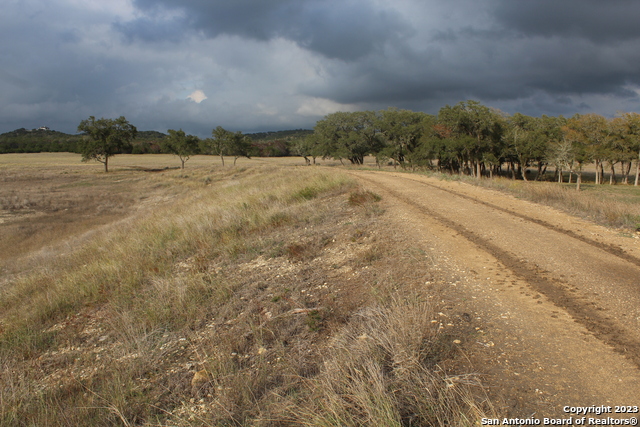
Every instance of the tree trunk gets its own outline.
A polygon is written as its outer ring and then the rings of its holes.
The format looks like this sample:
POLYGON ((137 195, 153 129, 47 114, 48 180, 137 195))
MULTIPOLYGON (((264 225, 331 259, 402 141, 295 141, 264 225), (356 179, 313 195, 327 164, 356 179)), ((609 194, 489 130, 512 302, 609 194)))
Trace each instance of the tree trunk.
POLYGON ((615 172, 615 163, 611 163, 610 165, 611 169, 610 184, 610 185, 617 184, 617 180, 615 172))
POLYGON ((222 164, 223 168, 225 166, 224 159, 223 155, 221 154, 220 153, 221 162, 222 160, 222 164))
POLYGON ((563 183, 563 172, 561 168, 557 168, 556 170, 558 177, 558 183, 563 183))
POLYGON ((104 167, 105 165, 105 173, 108 173, 108 156, 105 156, 104 167))
POLYGON ((579 191, 580 191, 581 187, 582 177, 582 163, 580 162, 578 162, 578 169, 576 172, 576 190, 579 191))
POLYGON ((537 172, 536 176, 534 180, 536 181, 540 181, 541 180, 542 172, 542 168, 543 166, 542 162, 538 162, 537 172))
MULTIPOLYGON (((521 173, 522 177, 524 181, 528 181, 527 176, 527 167, 525 166, 519 166, 519 170, 521 173)), ((521 161, 520 163, 519 161, 519 165, 522 165, 521 161)))
POLYGON ((580 170, 581 171, 577 172, 576 186, 576 190, 579 191, 580 191, 581 187, 582 177, 582 171, 580 170))
POLYGON ((636 168, 635 181, 634 186, 638 186, 639 185, 640 175, 640 155, 639 158, 636 162, 636 168))
POLYGON ((633 161, 628 161, 630 162, 624 162, 622 163, 623 177, 623 182, 626 186, 629 182, 629 175, 631 170, 632 162, 633 161))
POLYGON ((183 159, 179 159, 181 160, 181 169, 184 169, 185 167, 185 161, 183 159))

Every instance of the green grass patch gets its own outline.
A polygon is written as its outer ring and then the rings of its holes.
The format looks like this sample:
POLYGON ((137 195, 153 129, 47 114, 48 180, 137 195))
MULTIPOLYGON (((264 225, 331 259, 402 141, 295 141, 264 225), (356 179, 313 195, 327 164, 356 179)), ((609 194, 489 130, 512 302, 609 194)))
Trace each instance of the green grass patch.
POLYGON ((304 200, 310 200, 318 196, 319 192, 317 188, 313 187, 306 187, 302 189, 295 193, 294 197, 297 198, 304 200))

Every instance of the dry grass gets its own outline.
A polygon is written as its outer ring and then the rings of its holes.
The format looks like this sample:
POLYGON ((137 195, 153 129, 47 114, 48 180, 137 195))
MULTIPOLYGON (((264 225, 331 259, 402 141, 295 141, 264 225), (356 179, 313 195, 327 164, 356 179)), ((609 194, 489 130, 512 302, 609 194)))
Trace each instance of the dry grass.
POLYGON ((356 313, 349 325, 333 339, 321 373, 310 382, 313 393, 312 403, 302 410, 303 425, 312 426, 349 426, 370 425, 393 426, 419 425, 440 426, 470 426, 485 415, 488 408, 478 408, 476 396, 472 395, 467 378, 471 379, 472 385, 479 386, 474 377, 449 376, 439 364, 449 359, 453 345, 440 334, 437 325, 431 322, 437 316, 431 304, 421 300, 421 294, 412 294, 394 298, 385 306, 369 306, 356 313))
MULTIPOLYGON (((469 425, 480 415, 481 389, 470 377, 454 376, 458 353, 451 336, 434 327, 435 307, 426 302, 433 297, 423 285, 430 273, 427 266, 408 265, 394 249, 402 246, 383 225, 385 211, 377 206, 379 198, 360 189, 338 172, 303 167, 287 168, 242 164, 235 168, 200 166, 190 162, 184 171, 168 169, 154 174, 140 170, 115 170, 106 181, 90 180, 92 172, 78 172, 77 182, 89 181, 88 188, 115 192, 120 178, 170 197, 147 208, 136 191, 122 193, 134 199, 117 222, 104 226, 67 249, 67 253, 38 257, 36 268, 12 276, 0 289, 0 425, 175 425, 179 426, 252 425, 469 425)), ((32 163, 31 172, 37 174, 52 166, 32 163)), ((68 185, 67 190, 74 195, 77 187, 68 185)))
POLYGON ((491 179, 476 179, 472 177, 430 172, 420 172, 440 179, 456 181, 460 180, 473 185, 477 185, 506 192, 527 200, 551 206, 577 216, 592 220, 602 225, 620 228, 627 231, 640 231, 640 188, 632 185, 597 185, 583 181, 580 191, 576 191, 575 184, 550 182, 526 181, 498 177, 491 179))
POLYGON ((55 153, 30 155, 0 155, 0 259, 4 261, 4 266, 8 268, 13 259, 65 240, 72 236, 78 236, 97 227, 124 217, 143 206, 151 206, 180 194, 180 186, 173 185, 172 180, 164 174, 142 173, 131 168, 117 170, 109 174, 102 173, 97 169, 79 163, 78 156, 55 153))
MULTIPOLYGON (((640 231, 640 188, 627 185, 605 185, 583 184, 580 192, 576 191, 575 184, 562 184, 546 182, 527 182, 498 178, 498 179, 478 181, 480 185, 508 192, 522 198, 555 207, 569 213, 593 220, 604 225, 622 228, 633 231, 640 231)), ((468 180, 472 183, 478 180, 468 180)))

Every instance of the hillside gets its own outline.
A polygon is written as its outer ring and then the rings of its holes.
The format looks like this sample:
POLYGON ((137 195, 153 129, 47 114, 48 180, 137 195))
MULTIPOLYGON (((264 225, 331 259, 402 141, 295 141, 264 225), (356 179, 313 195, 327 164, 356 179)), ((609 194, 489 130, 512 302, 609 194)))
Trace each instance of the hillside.
POLYGON ((26 153, 49 152, 75 152, 77 142, 81 137, 78 135, 73 135, 48 129, 38 129, 28 130, 24 128, 20 128, 10 132, 0 134, 0 153, 26 153))

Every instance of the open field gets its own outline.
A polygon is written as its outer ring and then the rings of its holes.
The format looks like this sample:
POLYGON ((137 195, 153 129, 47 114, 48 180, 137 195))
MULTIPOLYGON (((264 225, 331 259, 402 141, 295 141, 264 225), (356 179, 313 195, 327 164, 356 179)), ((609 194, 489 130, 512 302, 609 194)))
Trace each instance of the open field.
POLYGON ((428 260, 419 244, 388 227, 385 202, 338 169, 289 167, 260 160, 239 160, 237 167, 221 167, 212 157, 191 160, 185 170, 163 169, 176 164, 173 158, 123 156, 114 158, 112 173, 104 174, 98 165, 76 163, 64 155, 0 156, 6 218, 0 229, 17 242, 26 237, 27 217, 42 230, 52 230, 50 237, 32 241, 17 251, 7 244, 1 255, 6 271, 0 289, 0 425, 180 425, 472 425, 482 416, 493 413, 477 374, 464 355, 465 336, 475 333, 471 322, 440 299, 444 280, 428 260))
POLYGON ((593 207, 619 204, 621 215, 636 215, 638 188, 606 185, 577 192, 550 183, 492 182, 501 192, 458 180, 369 168, 342 168, 339 162, 322 161, 323 167, 305 167, 302 158, 238 160, 237 166, 222 167, 216 157, 195 157, 180 171, 172 156, 115 156, 111 173, 104 174, 99 164, 81 164, 75 155, 0 155, 0 175, 6 184, 0 191, 6 215, 0 231, 22 245, 5 245, 0 300, 0 424, 5 425, 475 425, 483 417, 563 417, 562 406, 637 405, 640 392, 640 293, 640 242, 632 228, 611 229, 523 199, 536 198, 570 212, 573 203, 582 217, 600 218, 593 207), (52 237, 28 240, 30 223, 52 237))

